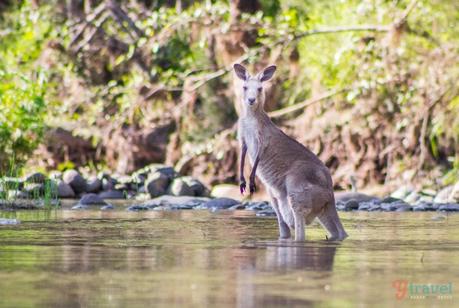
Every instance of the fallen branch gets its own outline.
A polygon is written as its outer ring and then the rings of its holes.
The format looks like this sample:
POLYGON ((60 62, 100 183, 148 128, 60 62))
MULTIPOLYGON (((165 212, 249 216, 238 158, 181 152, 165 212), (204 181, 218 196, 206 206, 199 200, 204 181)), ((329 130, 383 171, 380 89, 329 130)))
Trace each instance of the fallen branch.
MULTIPOLYGON (((107 6, 113 13, 117 18, 119 23, 122 24, 122 20, 126 21, 129 27, 135 32, 138 37, 138 38, 143 37, 147 36, 146 35, 143 31, 136 26, 135 23, 127 14, 114 0, 110 0, 107 6)), ((123 27, 124 29, 124 24, 123 27)))
POLYGON ((326 99, 343 92, 347 90, 348 89, 338 89, 340 90, 335 90, 327 92, 316 98, 312 98, 296 104, 271 112, 267 114, 272 118, 280 117, 289 113, 297 111, 317 103, 321 101, 326 99))
POLYGON ((90 43, 97 33, 98 32, 102 29, 103 24, 108 20, 108 14, 103 14, 94 25, 94 27, 87 37, 82 41, 81 41, 75 49, 75 53, 79 53, 81 49, 83 49, 86 45, 90 43))

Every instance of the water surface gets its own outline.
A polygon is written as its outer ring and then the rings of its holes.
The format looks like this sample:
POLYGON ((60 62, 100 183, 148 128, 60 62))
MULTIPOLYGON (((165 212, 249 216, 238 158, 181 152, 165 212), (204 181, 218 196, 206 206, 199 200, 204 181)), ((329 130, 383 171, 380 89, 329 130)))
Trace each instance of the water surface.
POLYGON ((353 212, 339 213, 350 237, 342 243, 327 242, 321 226, 314 224, 307 229, 307 242, 299 244, 293 241, 277 241, 277 225, 275 219, 257 217, 250 211, 215 212, 191 210, 168 212, 161 211, 127 212, 122 209, 109 212, 60 210, 0 212, 0 217, 20 219, 21 224, 0 226, 0 307, 40 306, 45 307, 148 307, 152 306, 239 307, 296 307, 315 306, 322 307, 439 306, 453 306, 459 303, 459 224, 459 215, 435 213, 383 213, 353 212), (395 299, 396 290, 392 285, 397 279, 416 284, 452 284, 452 294, 440 298, 436 295, 416 298, 407 293, 403 300, 395 299))

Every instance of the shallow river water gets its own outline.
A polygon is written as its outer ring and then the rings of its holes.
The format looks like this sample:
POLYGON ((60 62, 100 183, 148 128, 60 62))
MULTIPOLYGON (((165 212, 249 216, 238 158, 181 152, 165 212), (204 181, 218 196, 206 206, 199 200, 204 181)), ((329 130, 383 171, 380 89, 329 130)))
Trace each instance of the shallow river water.
POLYGON ((308 227, 306 243, 277 240, 277 225, 275 219, 257 217, 250 211, 214 212, 194 210, 167 212, 162 211, 130 212, 120 209, 108 212, 59 210, 0 212, 0 217, 20 219, 21 224, 0 226, 0 307, 154 307, 158 306, 203 307, 303 307, 307 306, 336 307, 459 306, 459 215, 435 213, 388 213, 348 212, 340 214, 350 237, 342 243, 326 242, 324 232, 317 223, 308 227))

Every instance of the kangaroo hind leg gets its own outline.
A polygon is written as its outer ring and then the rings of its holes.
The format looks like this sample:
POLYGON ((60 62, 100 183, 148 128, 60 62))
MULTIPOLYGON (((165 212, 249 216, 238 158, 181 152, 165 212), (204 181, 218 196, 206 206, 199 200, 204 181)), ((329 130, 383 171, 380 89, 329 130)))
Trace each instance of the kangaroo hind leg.
POLYGON ((295 241, 305 241, 305 218, 310 216, 312 211, 312 201, 309 195, 305 192, 301 192, 299 193, 289 193, 288 200, 290 206, 293 214, 295 231, 295 241))
POLYGON ((287 239, 291 237, 290 229, 286 222, 285 222, 282 214, 279 208, 279 199, 275 198, 271 191, 269 191, 269 194, 271 198, 271 204, 276 214, 278 223, 279 231, 279 238, 282 239, 287 239))

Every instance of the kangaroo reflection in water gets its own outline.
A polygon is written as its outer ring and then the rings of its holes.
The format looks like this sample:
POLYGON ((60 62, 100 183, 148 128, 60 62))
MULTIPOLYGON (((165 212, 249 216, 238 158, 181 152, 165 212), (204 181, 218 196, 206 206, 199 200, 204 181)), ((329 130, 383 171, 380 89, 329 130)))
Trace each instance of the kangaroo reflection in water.
POLYGON ((325 294, 330 287, 335 254, 340 244, 326 241, 320 242, 310 242, 298 243, 280 240, 278 241, 257 243, 244 248, 254 248, 245 253, 245 257, 239 260, 239 269, 237 275, 237 307, 280 306, 290 306, 294 305, 307 306, 314 303, 307 299, 314 291, 315 295, 325 294), (291 296, 295 293, 299 296, 291 296), (280 280, 284 282, 279 284, 280 280))
POLYGON ((280 245, 267 245, 266 252, 266 263, 265 265, 267 270, 297 270, 320 271, 331 271, 333 267, 334 258, 338 244, 328 243, 324 243, 320 246, 317 246, 318 243, 306 243, 302 245, 295 245, 295 242, 291 245, 287 244, 289 246, 283 246, 281 240, 280 245))

